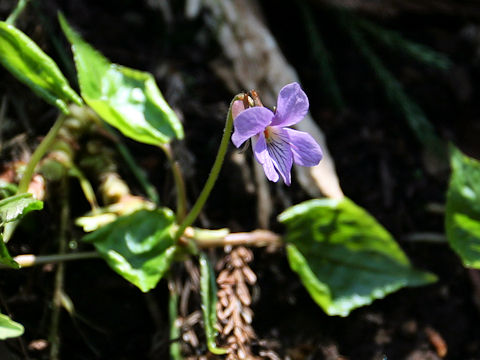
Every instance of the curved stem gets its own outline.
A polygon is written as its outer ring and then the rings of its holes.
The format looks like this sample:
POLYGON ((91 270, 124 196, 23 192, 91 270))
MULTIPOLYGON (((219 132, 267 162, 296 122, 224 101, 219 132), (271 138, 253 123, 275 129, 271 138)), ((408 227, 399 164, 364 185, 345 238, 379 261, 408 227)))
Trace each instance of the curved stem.
POLYGON ((66 119, 67 115, 61 114, 56 121, 45 137, 36 149, 32 155, 26 167, 21 180, 18 187, 17 194, 26 193, 29 185, 34 173, 35 168, 39 162, 45 154, 50 148, 52 144, 55 140, 58 132, 66 119))
POLYGON ((173 155, 172 150, 169 144, 165 144, 160 146, 165 153, 168 161, 172 170, 175 185, 177 194, 176 205, 176 216, 177 222, 183 221, 186 215, 187 204, 185 184, 181 170, 178 162, 174 159, 173 155))
POLYGON ((177 241, 182 235, 187 227, 193 223, 198 216, 210 194, 221 170, 230 139, 233 126, 232 106, 235 101, 243 98, 243 94, 239 94, 235 96, 230 105, 226 120, 224 131, 217 155, 208 178, 196 202, 188 214, 179 227, 175 235, 175 241, 177 241))
MULTIPOLYGON (((67 116, 66 114, 61 114, 56 121, 45 137, 33 153, 25 169, 17 190, 17 194, 21 194, 26 193, 34 173, 36 166, 50 148, 56 138, 57 134, 64 122, 67 116)), ((6 244, 13 235, 14 232, 18 223, 18 220, 7 223, 4 228, 3 240, 6 244)))
POLYGON ((92 212, 95 212, 99 210, 99 208, 95 193, 92 186, 90 182, 80 169, 76 165, 72 163, 70 166, 70 175, 77 178, 80 184, 82 190, 86 199, 90 205, 92 212))

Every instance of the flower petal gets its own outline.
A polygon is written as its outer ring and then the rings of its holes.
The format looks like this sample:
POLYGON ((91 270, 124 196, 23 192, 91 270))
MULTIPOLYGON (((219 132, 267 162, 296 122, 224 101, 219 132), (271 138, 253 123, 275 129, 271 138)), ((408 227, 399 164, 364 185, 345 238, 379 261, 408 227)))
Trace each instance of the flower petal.
POLYGON ((292 151, 290 146, 288 137, 282 128, 274 128, 270 127, 270 136, 267 142, 267 149, 270 156, 276 169, 282 177, 286 185, 291 185, 291 170, 293 162, 293 158, 292 151))
POLYGON ((234 120, 234 132, 232 136, 232 141, 236 147, 240 147, 244 142, 253 136, 262 132, 270 123, 274 115, 272 111, 264 107, 254 107, 242 111, 234 120))
POLYGON ((267 177, 270 181, 276 182, 279 180, 279 176, 277 172, 274 167, 272 160, 267 150, 267 146, 264 134, 263 133, 258 136, 258 138, 252 139, 253 144, 254 154, 257 160, 263 167, 265 173, 267 177))
POLYGON ((320 162, 323 157, 323 153, 320 147, 310 134, 300 131, 295 130, 288 128, 282 129, 284 134, 287 134, 290 144, 293 155, 293 160, 295 164, 303 166, 316 166, 320 162))
POLYGON ((301 88, 299 84, 295 82, 287 85, 282 88, 277 99, 277 109, 273 120, 270 126, 279 126, 286 127, 297 123, 303 119, 308 112, 309 106, 308 98, 301 88))
POLYGON ((231 108, 233 118, 235 119, 241 112, 245 110, 244 102, 241 100, 237 100, 233 102, 232 109, 231 108))

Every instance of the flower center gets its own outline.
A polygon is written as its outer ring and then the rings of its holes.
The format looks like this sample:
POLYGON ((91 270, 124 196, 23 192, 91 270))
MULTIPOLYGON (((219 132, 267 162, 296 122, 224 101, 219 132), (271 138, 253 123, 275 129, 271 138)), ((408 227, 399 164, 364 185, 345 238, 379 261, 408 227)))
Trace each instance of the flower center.
POLYGON ((271 128, 268 126, 267 126, 264 131, 264 135, 267 142, 271 142, 272 138, 271 140, 271 128))

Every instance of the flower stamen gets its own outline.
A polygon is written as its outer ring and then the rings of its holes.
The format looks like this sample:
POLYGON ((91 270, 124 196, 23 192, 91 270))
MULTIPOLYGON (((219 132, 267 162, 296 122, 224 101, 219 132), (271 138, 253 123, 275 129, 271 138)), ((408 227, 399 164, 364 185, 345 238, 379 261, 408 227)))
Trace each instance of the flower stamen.
POLYGON ((271 140, 270 139, 269 127, 267 126, 264 131, 264 135, 267 141, 271 140))

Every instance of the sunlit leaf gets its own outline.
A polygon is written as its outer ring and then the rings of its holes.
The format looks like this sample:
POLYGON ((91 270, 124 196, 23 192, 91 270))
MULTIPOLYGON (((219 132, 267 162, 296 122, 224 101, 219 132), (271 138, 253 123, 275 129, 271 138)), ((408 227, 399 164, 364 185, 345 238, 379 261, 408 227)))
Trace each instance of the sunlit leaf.
POLYGON ((21 336, 24 332, 24 327, 20 324, 14 321, 9 317, 7 315, 1 314, 0 315, 0 340, 5 340, 5 339, 17 337, 21 336))
POLYGON ((15 27, 4 22, 0 21, 0 63, 6 68, 19 80, 28 86, 39 96, 48 102, 56 106, 65 113, 69 112, 67 106, 67 102, 74 102, 81 106, 82 100, 70 86, 54 61, 46 54, 26 35, 15 27))
POLYGON ((83 40, 68 24, 63 16, 59 15, 60 23, 65 34, 72 45, 79 81, 82 96, 88 105, 107 122, 119 130, 126 136, 143 143, 157 145, 170 142, 174 138, 183 138, 183 129, 181 123, 176 115, 164 99, 157 86, 153 76, 149 73, 136 70, 112 63, 83 40))
POLYGON ((447 194, 446 213, 445 221, 447 238, 451 246, 454 250, 461 258, 465 266, 480 269, 480 162, 463 154, 452 145, 450 148, 452 173, 447 194))
POLYGON ((120 217, 115 221, 85 236, 83 240, 93 244, 101 256, 105 259, 112 269, 146 293, 155 286, 169 268, 174 258, 176 250, 172 235, 175 216, 170 209, 158 209, 153 211, 141 210, 129 215, 120 217))
MULTIPOLYGON (((43 202, 38 200, 34 199, 30 193, 26 193, 24 194, 16 195, 0 200, 0 228, 7 223, 17 220, 24 216, 31 211, 36 210, 41 210, 43 207, 43 202)), ((0 236, 0 263, 15 268, 19 268, 19 266, 13 259, 9 253, 1 234, 0 236)))
POLYGON ((203 253, 200 253, 200 258, 199 256, 201 278, 200 281, 200 288, 202 303, 202 307, 207 344, 209 351, 217 355, 225 354, 227 350, 217 347, 215 339, 217 334, 217 331, 215 327, 217 322, 216 309, 217 300, 215 276, 212 266, 209 261, 207 256, 203 253))
POLYGON ((0 225, 4 224, 8 222, 14 221, 25 215, 31 211, 36 210, 41 210, 43 207, 43 202, 38 200, 34 199, 30 193, 23 194, 11 196, 0 201, 0 225))
POLYGON ((370 215, 347 198, 341 200, 325 199, 308 201, 289 208, 279 216, 279 220, 287 226, 286 236, 288 260, 292 269, 297 272, 302 282, 312 297, 323 309, 329 315, 347 316, 351 310, 370 303, 374 300, 381 298, 403 287, 423 285, 435 281, 436 277, 432 274, 416 270, 411 265, 408 259, 389 233, 370 215))

